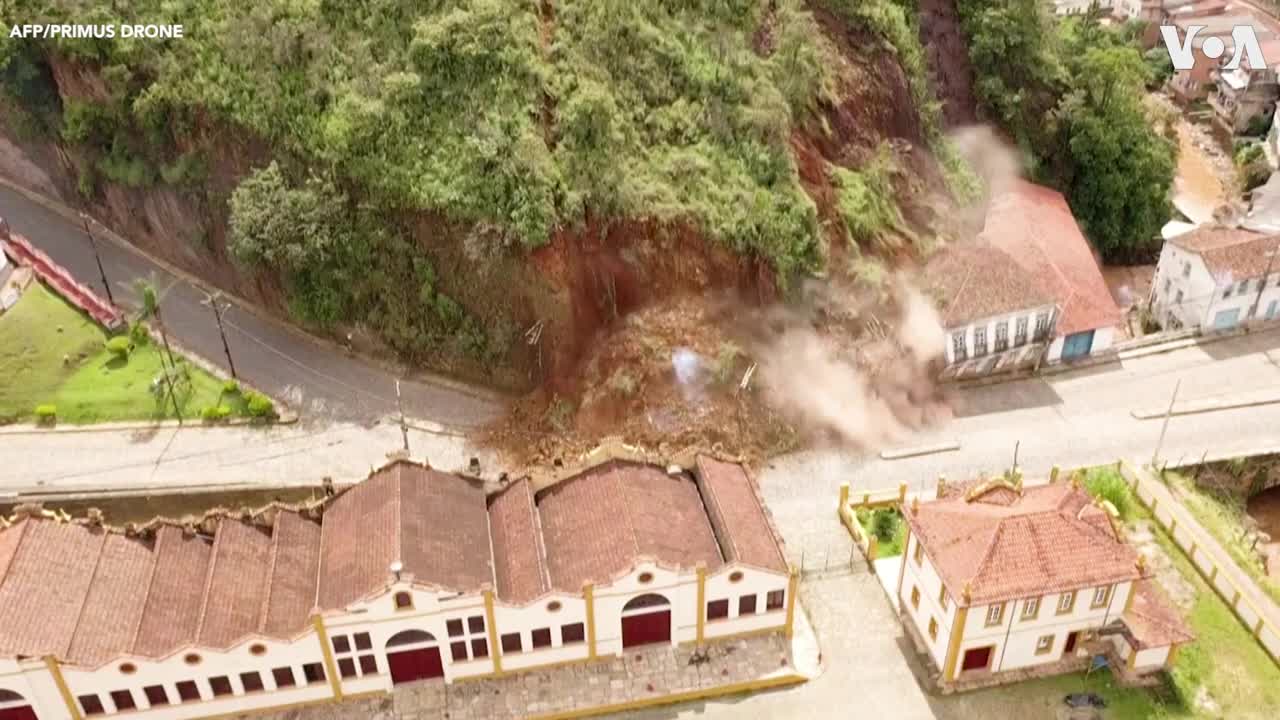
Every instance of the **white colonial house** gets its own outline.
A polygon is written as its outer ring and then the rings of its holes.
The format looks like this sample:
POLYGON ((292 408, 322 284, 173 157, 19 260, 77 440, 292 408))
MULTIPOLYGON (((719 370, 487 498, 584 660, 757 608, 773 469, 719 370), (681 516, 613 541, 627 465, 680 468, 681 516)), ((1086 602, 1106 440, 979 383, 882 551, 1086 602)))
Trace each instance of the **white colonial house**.
POLYGON ((1144 577, 1143 563, 1113 525, 1110 513, 1072 483, 1061 482, 1025 488, 1017 471, 1011 476, 954 486, 940 484, 938 500, 914 503, 903 511, 909 530, 896 590, 903 624, 932 667, 942 690, 965 689, 1033 676, 1080 670, 1098 653, 1112 655, 1122 676, 1135 677, 1164 668, 1174 646, 1192 639, 1179 619, 1144 577))
POLYGON ((1067 361, 1099 353, 1110 347, 1122 316, 1107 287, 1087 239, 1082 234, 1063 196, 1054 190, 1019 180, 993 198, 981 233, 975 241, 952 244, 932 255, 924 270, 925 281, 937 303, 947 339, 944 355, 949 376, 981 374, 1045 362, 1067 361))
POLYGON ((160 720, 221 716, 385 693, 402 682, 446 682, 618 656, 629 648, 652 643, 703 643, 745 633, 791 632, 796 582, 753 482, 741 465, 700 454, 687 469, 613 460, 537 486, 523 478, 488 496, 477 481, 406 461, 392 463, 334 497, 303 505, 272 505, 257 511, 215 511, 184 523, 159 519, 141 526, 109 527, 98 514, 80 521, 26 506, 0 526, 0 720, 61 720, 120 715, 160 720))
POLYGON ((1165 240, 1152 284, 1150 307, 1153 318, 1166 330, 1195 327, 1217 330, 1230 330, 1248 320, 1272 320, 1280 318, 1280 262, 1276 259, 1280 246, 1280 235, 1256 232, 1243 227, 1207 225, 1165 240))

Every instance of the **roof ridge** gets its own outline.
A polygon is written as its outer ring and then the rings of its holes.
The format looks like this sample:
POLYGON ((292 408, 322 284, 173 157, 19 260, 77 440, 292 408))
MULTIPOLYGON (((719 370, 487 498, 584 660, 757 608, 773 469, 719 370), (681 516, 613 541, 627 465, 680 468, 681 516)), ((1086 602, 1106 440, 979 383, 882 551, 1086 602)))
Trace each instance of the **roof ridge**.
POLYGON ((267 586, 261 604, 258 620, 255 627, 259 633, 264 632, 266 625, 272 594, 274 574, 278 556, 281 520, 285 511, 281 510, 277 512, 272 524, 272 547, 265 580, 267 586))
POLYGON ((226 522, 219 522, 215 532, 213 545, 210 549, 210 557, 206 573, 204 587, 202 593, 201 606, 194 635, 194 642, 200 644, 205 623, 213 576, 218 560, 218 553, 225 532, 224 527, 226 522))
MULTIPOLYGON (((404 550, 402 517, 403 507, 402 496, 403 476, 402 471, 404 464, 397 462, 394 466, 395 470, 394 481, 394 504, 393 521, 395 525, 395 530, 393 534, 395 545, 393 552, 392 562, 401 564, 403 570, 403 548, 404 550)), ((384 572, 389 568, 383 568, 384 572)))
MULTIPOLYGON (((7 562, 2 566, 0 566, 0 588, 2 588, 8 576, 8 570, 17 554, 17 550, 19 549, 26 538, 27 531, 31 524, 31 517, 27 516, 20 521, 22 525, 17 532, 18 536, 14 548, 14 552, 10 554, 7 562)), ((5 531, 12 530, 13 525, 10 525, 5 531)))
MULTIPOLYGON (((718 498, 704 476, 703 483, 698 483, 706 488, 706 492, 698 492, 700 499, 705 505, 709 496, 715 510, 717 521, 723 526, 726 522, 725 515, 718 498)), ((715 532, 715 525, 712 524, 712 535, 717 541, 721 540, 720 535, 725 535, 733 554, 732 560, 736 562, 740 560, 741 554, 738 549, 736 541, 732 534, 726 531, 719 533, 715 532)), ((720 542, 716 542, 720 552, 722 560, 728 560, 724 553, 724 549, 720 547, 720 542)), ((704 513, 709 519, 711 514, 706 512, 707 508, 704 507, 704 513)), ((696 459, 695 465, 701 461, 696 459)))
POLYGON ((539 576, 544 593, 553 589, 543 534, 540 511, 537 506, 531 483, 527 480, 523 480, 528 500, 534 526, 534 534, 535 550, 538 557, 540 568, 539 576))
MULTIPOLYGON (((309 614, 318 614, 321 609, 320 601, 321 583, 325 575, 326 556, 325 547, 325 528, 328 523, 324 519, 325 512, 322 512, 319 517, 318 522, 320 533, 317 543, 316 575, 314 584, 313 601, 309 614)), ((326 504, 325 511, 328 509, 326 504)))
POLYGON ((486 539, 488 540, 489 558, 489 568, 490 586, 495 596, 498 588, 496 554, 493 536, 493 521, 489 506, 485 497, 485 510, 484 514, 486 525, 486 539))
POLYGON ((987 545, 979 562, 976 570, 971 577, 965 580, 966 584, 982 575, 993 557, 996 548, 1003 533, 1006 518, 1000 518, 991 532, 987 545))
POLYGON ((92 589, 100 567, 106 541, 110 533, 103 531, 99 544, 98 553, 94 563, 94 567, 90 574, 89 582, 86 586, 72 631, 69 635, 65 646, 58 656, 63 658, 67 657, 83 618, 88 596, 92 589))

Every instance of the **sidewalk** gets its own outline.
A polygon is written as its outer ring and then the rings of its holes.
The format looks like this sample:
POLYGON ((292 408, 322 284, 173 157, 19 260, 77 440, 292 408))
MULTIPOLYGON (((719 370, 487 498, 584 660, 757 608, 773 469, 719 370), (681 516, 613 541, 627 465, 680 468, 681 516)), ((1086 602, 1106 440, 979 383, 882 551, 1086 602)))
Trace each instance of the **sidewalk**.
POLYGON ((1221 545, 1145 466, 1135 468, 1127 462, 1121 466, 1140 499, 1188 556, 1207 581, 1219 593, 1250 632, 1255 636, 1276 662, 1280 664, 1280 608, 1235 562, 1221 545))
MULTIPOLYGON (((364 479, 372 469, 387 463, 387 454, 400 450, 404 444, 398 425, 382 422, 369 427, 348 422, 319 427, 305 423, 286 426, 188 427, 150 427, 101 430, 12 432, 0 435, 5 472, 0 475, 0 496, 17 493, 157 489, 178 490, 186 488, 240 485, 289 486, 319 484, 326 476, 341 484, 364 479)), ((489 478, 502 470, 488 453, 471 448, 463 438, 411 427, 408 432, 411 457, 445 470, 466 470, 472 455, 480 458, 483 477, 489 478)))

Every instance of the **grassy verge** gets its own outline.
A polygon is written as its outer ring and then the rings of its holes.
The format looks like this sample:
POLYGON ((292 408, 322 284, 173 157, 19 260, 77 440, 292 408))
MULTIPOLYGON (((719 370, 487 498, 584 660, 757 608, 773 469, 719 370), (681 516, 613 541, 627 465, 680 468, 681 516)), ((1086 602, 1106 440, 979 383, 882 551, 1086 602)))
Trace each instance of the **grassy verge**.
MULTIPOLYGON (((161 349, 145 341, 137 344, 127 357, 116 357, 104 347, 108 334, 72 306, 38 283, 27 290, 16 306, 0 318, 0 423, 33 419, 36 405, 54 405, 58 422, 75 424, 115 421, 158 420, 174 417, 174 405, 167 393, 160 397, 150 389, 154 380, 161 375, 161 349)), ((225 404, 234 417, 248 414, 240 392, 224 392, 223 383, 205 371, 178 360, 190 382, 178 384, 178 405, 184 418, 198 418, 201 408, 225 404)))
POLYGON ((1251 718, 1275 717, 1272 710, 1280 705, 1280 671, 1233 614, 1229 607, 1208 585, 1184 554, 1121 480, 1119 490, 1114 480, 1120 476, 1111 466, 1089 470, 1084 484, 1095 494, 1128 509, 1126 519, 1132 526, 1141 523, 1149 528, 1156 542, 1170 559, 1173 567, 1195 590, 1196 599, 1186 619, 1198 639, 1180 650, 1165 686, 1159 692, 1118 689, 1109 716, 1119 718, 1208 718, 1212 717, 1251 718))
POLYGON ((873 510, 862 508, 857 510, 855 514, 859 523, 868 536, 873 536, 877 538, 877 558, 898 556, 902 554, 905 541, 906 526, 898 510, 891 508, 884 508, 873 510))
POLYGON ((1193 480, 1179 473, 1170 471, 1165 473, 1165 479, 1185 506, 1202 526, 1225 548, 1237 565, 1245 571, 1274 600, 1280 604, 1280 585, 1267 576, 1260 557, 1251 550, 1244 539, 1246 535, 1244 521, 1246 510, 1242 501, 1235 498, 1206 490, 1197 486, 1193 480))

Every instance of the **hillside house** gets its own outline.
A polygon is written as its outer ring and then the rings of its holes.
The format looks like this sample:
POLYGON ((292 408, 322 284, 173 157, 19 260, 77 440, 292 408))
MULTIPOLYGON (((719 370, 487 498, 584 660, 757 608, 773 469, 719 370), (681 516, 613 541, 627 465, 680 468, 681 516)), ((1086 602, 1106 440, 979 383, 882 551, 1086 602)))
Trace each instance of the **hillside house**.
POLYGON ((896 587, 901 619, 908 634, 926 657, 941 690, 969 689, 1024 678, 1082 670, 1096 654, 1111 655, 1120 677, 1136 679, 1165 668, 1177 646, 1193 639, 1177 615, 1148 580, 1140 556, 1123 539, 1110 513, 1074 483, 1060 482, 1025 488, 1017 471, 1007 477, 956 485, 940 485, 938 500, 914 503, 903 510, 908 532, 896 587))
POLYGON ((1211 92, 1217 89, 1213 74, 1234 55, 1233 29, 1239 26, 1253 26, 1260 45, 1265 46, 1275 42, 1278 37, 1269 27, 1255 20, 1251 8, 1236 8, 1232 6, 1228 12, 1217 14, 1189 16, 1178 14, 1171 17, 1167 22, 1177 28, 1179 38, 1185 38, 1189 28, 1193 26, 1203 27, 1192 41, 1194 64, 1190 70, 1176 70, 1168 85, 1179 102, 1190 103, 1206 99, 1211 92), (1203 52, 1205 41, 1211 38, 1217 38, 1225 44, 1225 51, 1219 58, 1211 58, 1203 52))
POLYGON ((1019 180, 993 198, 982 232, 974 242, 951 245, 937 252, 925 267, 926 282, 938 303, 947 340, 944 352, 948 375, 982 374, 1044 361, 1053 362, 1082 358, 1109 349, 1122 316, 1107 287, 1087 239, 1082 234, 1064 197, 1054 190, 1019 180))
MULTIPOLYGON (((1228 136, 1244 133, 1255 121, 1268 119, 1274 110, 1276 100, 1280 97, 1280 86, 1277 82, 1276 65, 1265 65, 1259 68, 1252 68, 1246 57, 1235 70, 1217 69, 1210 74, 1216 90, 1208 97, 1214 110, 1215 125, 1228 136)), ((1274 39, 1260 44, 1264 58, 1280 59, 1280 40, 1274 39)))
POLYGON ((4 522, 0 534, 0 720, 59 720, 118 715, 161 720, 223 716, 390 691, 397 684, 421 680, 446 682, 616 656, 635 646, 653 643, 702 643, 743 633, 789 632, 794 610, 795 580, 754 484, 741 465, 701 455, 689 470, 611 460, 537 490, 522 479, 487 497, 479 483, 406 461, 395 462, 329 499, 303 506, 274 505, 250 514, 216 512, 188 525, 163 520, 116 530, 95 519, 75 521, 29 508, 4 522))
POLYGON ((1152 316, 1159 325, 1167 330, 1196 327, 1217 330, 1229 330, 1248 320, 1258 319, 1269 320, 1280 318, 1280 262, 1276 262, 1276 253, 1280 248, 1280 235, 1253 231, 1246 228, 1210 225, 1173 237, 1164 243, 1153 281, 1149 305, 1152 316))

